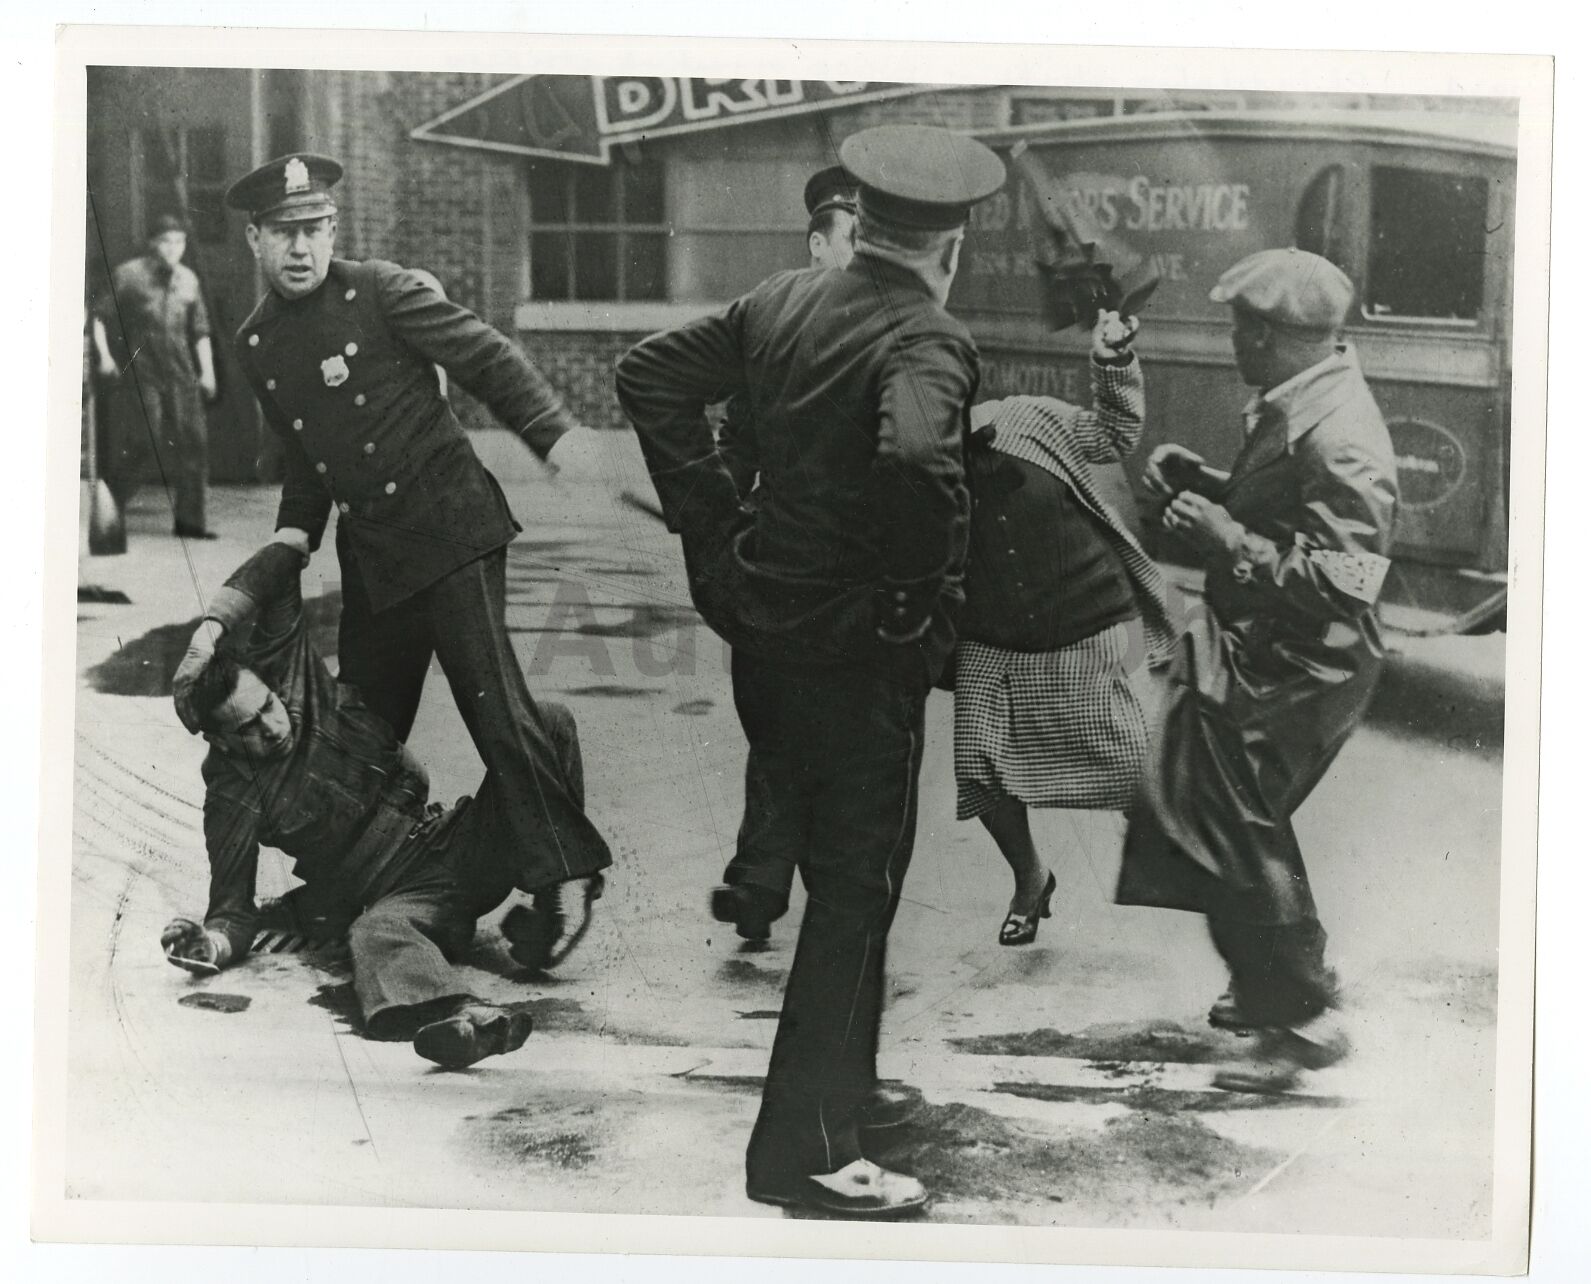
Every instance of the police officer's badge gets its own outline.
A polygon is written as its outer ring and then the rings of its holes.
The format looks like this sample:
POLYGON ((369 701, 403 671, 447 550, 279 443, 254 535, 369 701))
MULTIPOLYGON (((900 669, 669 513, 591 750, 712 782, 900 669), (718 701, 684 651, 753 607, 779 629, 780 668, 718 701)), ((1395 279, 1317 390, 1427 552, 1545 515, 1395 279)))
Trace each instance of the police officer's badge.
POLYGON ((324 382, 326 386, 335 388, 346 382, 349 377, 350 372, 345 358, 341 354, 322 360, 320 367, 324 382))
POLYGON ((285 193, 290 195, 310 191, 310 177, 307 165, 298 156, 288 160, 284 168, 285 193))

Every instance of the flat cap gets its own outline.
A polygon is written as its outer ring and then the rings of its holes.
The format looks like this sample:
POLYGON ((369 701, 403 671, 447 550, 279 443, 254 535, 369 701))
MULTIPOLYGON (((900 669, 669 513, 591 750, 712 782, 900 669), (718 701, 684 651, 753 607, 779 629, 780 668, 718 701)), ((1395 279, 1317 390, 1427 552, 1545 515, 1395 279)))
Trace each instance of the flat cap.
POLYGON ((939 128, 914 125, 892 125, 864 130, 846 139, 839 150, 842 164, 859 185, 863 216, 918 230, 949 230, 964 223, 972 207, 1001 189, 1006 179, 1005 166, 991 149, 974 139, 939 128))
POLYGON ((816 172, 810 177, 805 186, 803 199, 809 218, 832 209, 840 209, 854 214, 857 209, 856 183, 841 165, 835 165, 816 172))
POLYGON ((1353 283, 1339 268, 1321 256, 1295 248, 1262 250, 1239 261, 1219 278, 1209 296, 1212 301, 1246 309, 1277 325, 1312 331, 1331 332, 1343 326, 1354 296, 1353 283))
POLYGON ((181 217, 173 213, 165 212, 157 215, 151 219, 148 226, 147 239, 152 240, 158 239, 169 233, 188 233, 187 225, 181 217))
POLYGON ((225 205, 247 212, 255 224, 267 218, 277 221, 308 221, 334 214, 338 210, 330 190, 343 175, 343 168, 336 160, 310 153, 297 153, 272 160, 234 182, 225 193, 225 205))

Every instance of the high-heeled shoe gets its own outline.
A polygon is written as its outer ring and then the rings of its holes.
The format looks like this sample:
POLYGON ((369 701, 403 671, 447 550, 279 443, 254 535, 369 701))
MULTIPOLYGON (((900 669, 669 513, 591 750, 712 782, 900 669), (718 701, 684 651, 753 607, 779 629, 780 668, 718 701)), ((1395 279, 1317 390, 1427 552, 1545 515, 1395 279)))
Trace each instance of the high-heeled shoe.
POLYGON ((1012 911, 1007 914, 999 933, 999 943, 1003 946, 1019 946, 1031 943, 1036 937, 1040 919, 1051 917, 1051 899, 1057 887, 1055 876, 1049 872, 1042 892, 1032 912, 1023 914, 1012 911))

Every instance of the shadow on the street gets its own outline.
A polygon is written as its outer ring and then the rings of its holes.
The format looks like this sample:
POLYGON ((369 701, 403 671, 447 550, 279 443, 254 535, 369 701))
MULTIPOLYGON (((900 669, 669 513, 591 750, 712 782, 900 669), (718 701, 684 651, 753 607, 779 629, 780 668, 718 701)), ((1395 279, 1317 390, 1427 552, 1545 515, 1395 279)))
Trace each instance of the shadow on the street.
POLYGON ((1500 679, 1488 680, 1405 653, 1390 655, 1366 719, 1368 724, 1399 736, 1489 758, 1501 758, 1504 738, 1504 684, 1500 679))

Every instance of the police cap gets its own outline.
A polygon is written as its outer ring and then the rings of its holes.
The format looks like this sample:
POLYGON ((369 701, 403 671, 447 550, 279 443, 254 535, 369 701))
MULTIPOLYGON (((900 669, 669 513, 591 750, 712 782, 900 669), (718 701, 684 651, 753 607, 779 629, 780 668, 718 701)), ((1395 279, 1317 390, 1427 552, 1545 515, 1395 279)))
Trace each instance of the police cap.
POLYGON ((843 166, 858 181, 863 215, 902 227, 932 231, 953 229, 964 223, 972 207, 1001 189, 1006 177, 1004 165, 992 150, 975 139, 935 127, 912 125, 891 125, 864 130, 846 139, 839 150, 843 166))
POLYGON ((309 221, 335 214, 337 209, 330 190, 342 176, 343 168, 336 160, 309 153, 297 153, 272 160, 234 182, 225 194, 226 206, 248 212, 251 221, 257 224, 267 219, 275 221, 309 221))
POLYGON ((1355 292, 1351 280, 1326 258, 1297 248, 1262 250, 1239 261, 1219 278, 1209 296, 1211 300, 1245 309, 1276 325, 1315 332, 1330 333, 1340 328, 1346 319, 1355 292))
POLYGON ((809 217, 813 217, 832 209, 843 210, 854 214, 857 209, 855 182, 841 165, 835 165, 816 172, 807 181, 804 191, 804 203, 809 217))

